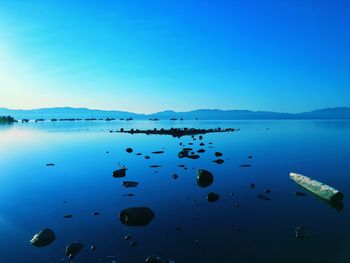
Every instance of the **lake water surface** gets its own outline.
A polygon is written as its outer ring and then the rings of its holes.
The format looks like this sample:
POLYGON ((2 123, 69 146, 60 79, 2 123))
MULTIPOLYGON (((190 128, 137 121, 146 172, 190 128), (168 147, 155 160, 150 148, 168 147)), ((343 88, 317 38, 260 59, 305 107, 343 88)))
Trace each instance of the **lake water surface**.
POLYGON ((0 262, 14 263, 33 262, 42 263, 69 262, 65 255, 65 246, 77 240, 85 245, 85 249, 75 257, 74 262, 125 262, 129 263, 144 262, 149 255, 156 255, 182 263, 232 262, 239 263, 341 263, 350 262, 350 215, 349 211, 350 181, 350 121, 304 120, 275 121, 142 121, 29 123, 0 126, 0 262), (311 195, 295 196, 294 191, 304 191, 289 179, 289 172, 297 172, 329 184, 343 192, 345 196, 343 209, 336 209, 311 195), (123 127, 124 129, 137 128, 141 129, 181 127, 213 128, 220 127, 240 128, 238 132, 205 134, 203 140, 194 140, 189 136, 178 139, 170 136, 153 136, 110 133, 123 127), (146 227, 135 227, 123 225, 118 216, 121 209, 146 205, 154 211, 155 217, 146 227), (58 238, 50 245, 41 249, 31 246, 29 242, 33 235, 45 227, 51 228, 58 238), (196 170, 205 168, 214 174, 214 183, 205 189, 196 185, 196 170), (196 150, 202 148, 206 150, 198 160, 180 159, 177 155, 182 148, 181 143, 196 150), (296 240, 294 232, 297 226, 304 226, 310 237, 296 240), (128 167, 126 178, 113 178, 111 173, 123 165, 128 167), (210 191, 221 195, 216 203, 209 203, 205 198, 210 191), (138 181, 140 186, 134 188, 122 188, 123 180, 138 181), (213 163, 215 151, 220 151, 225 162, 220 165, 213 163), (272 193, 264 194, 272 200, 257 199, 257 194, 262 193, 269 188, 272 193), (133 147, 134 153, 126 153, 126 147, 133 147), (63 219, 65 214, 73 214, 71 219, 63 219), (123 238, 128 234, 133 235, 130 241, 123 238), (165 151, 161 154, 150 153, 159 150, 165 151), (91 215, 95 210, 101 214, 96 216, 91 215), (243 164, 251 164, 251 167, 239 167, 243 164), (95 251, 90 250, 91 245, 97 246, 95 251), (172 174, 177 174, 179 179, 173 179, 172 174), (130 246, 132 241, 136 241, 138 245, 130 246), (150 155, 150 159, 145 159, 143 155, 150 155), (162 165, 151 169, 150 165, 162 165), (53 162, 55 166, 45 166, 53 162), (186 169, 177 165, 186 165, 186 169), (124 196, 131 193, 135 196, 124 196), (202 141, 205 146, 199 146, 202 141))

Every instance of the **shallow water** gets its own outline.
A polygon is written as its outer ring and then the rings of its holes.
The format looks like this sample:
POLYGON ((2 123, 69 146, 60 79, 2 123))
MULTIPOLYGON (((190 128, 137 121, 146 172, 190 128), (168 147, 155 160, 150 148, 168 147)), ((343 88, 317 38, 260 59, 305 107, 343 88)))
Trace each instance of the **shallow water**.
POLYGON ((341 263, 350 261, 350 216, 349 212, 350 178, 350 121, 332 121, 288 120, 284 121, 181 121, 81 122, 31 123, 0 126, 0 262, 18 263, 23 262, 70 262, 64 255, 66 245, 75 241, 83 242, 86 249, 76 256, 74 262, 143 262, 150 255, 158 255, 165 259, 174 259, 178 262, 270 262, 341 263), (289 179, 289 172, 298 172, 329 184, 341 190, 345 196, 343 209, 339 211, 311 195, 296 197, 293 192, 302 190, 289 179), (157 127, 240 128, 238 132, 203 135, 205 146, 199 147, 200 140, 193 141, 191 137, 175 138, 168 136, 155 136, 109 133, 122 127, 146 129, 157 127), (120 223, 118 215, 121 210, 132 206, 146 206, 151 208, 156 216, 150 224, 144 227, 130 227, 120 223), (45 248, 35 248, 28 243, 31 237, 46 226, 53 229, 58 239, 45 248), (191 141, 195 150, 203 148, 207 151, 197 160, 179 159, 176 154, 181 150, 180 141, 187 145, 191 141), (199 188, 196 184, 196 169, 205 168, 214 174, 214 183, 206 188, 199 188), (311 236, 305 239, 296 239, 294 233, 296 226, 304 226, 311 236), (111 173, 124 164, 128 167, 126 178, 113 178, 111 173), (205 197, 210 191, 220 194, 219 201, 209 204, 205 197), (215 150, 222 152, 225 162, 220 165, 213 163, 215 150), (141 183, 135 188, 123 188, 121 184, 125 179, 141 183), (265 189, 271 189, 270 201, 258 199, 256 194, 263 193, 265 189), (132 241, 137 241, 137 246, 133 247, 123 238, 127 234, 132 234, 132 241), (73 219, 63 219, 64 214, 73 214, 73 219), (124 150, 131 146, 135 151, 130 154, 124 150), (159 150, 165 150, 164 154, 150 154, 159 150), (159 168, 150 168, 149 165, 163 165, 159 168), (98 211, 101 215, 91 216, 93 211, 98 211), (243 169, 240 164, 253 164, 243 169), (92 244, 96 246, 95 252, 89 249, 92 244), (185 164, 188 169, 180 168, 179 164, 185 164), (143 155, 150 155, 151 159, 145 160, 143 155), (171 178, 174 173, 178 174, 178 179, 171 178), (52 162, 56 166, 50 167, 45 165, 52 162), (132 197, 122 195, 133 192, 132 197), (255 189, 249 188, 252 183, 256 185, 255 189), (213 142, 213 148, 209 148, 209 142, 213 142), (135 156, 139 151, 143 156, 135 156))

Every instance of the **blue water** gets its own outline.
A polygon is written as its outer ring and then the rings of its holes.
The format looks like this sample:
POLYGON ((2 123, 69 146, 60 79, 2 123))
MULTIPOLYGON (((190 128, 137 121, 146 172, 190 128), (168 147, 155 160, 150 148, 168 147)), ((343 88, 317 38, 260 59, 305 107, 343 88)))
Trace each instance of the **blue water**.
POLYGON ((350 216, 349 209, 350 181, 350 121, 305 120, 301 121, 288 120, 284 121, 161 121, 157 122, 143 121, 29 123, 0 126, 0 262, 16 263, 29 262, 69 262, 64 253, 66 245, 79 240, 86 248, 76 256, 74 262, 144 262, 148 255, 156 255, 179 262, 214 262, 311 263, 315 262, 344 263, 350 261, 350 216), (341 190, 345 196, 343 210, 338 210, 311 195, 296 197, 293 192, 302 190, 289 179, 289 172, 298 172, 329 184, 341 190), (146 129, 160 127, 240 128, 238 132, 209 134, 204 135, 203 141, 193 141, 191 137, 175 138, 168 136, 133 135, 108 132, 122 128, 146 129), (150 224, 144 227, 130 227, 120 223, 118 215, 121 210, 132 206, 145 206, 151 208, 156 216, 150 224), (49 246, 42 248, 32 247, 29 242, 33 235, 47 226, 56 233, 57 239, 49 246), (180 141, 187 145, 191 141, 195 150, 203 148, 207 151, 197 160, 179 159, 176 154, 181 150, 180 141), (196 169, 205 168, 214 174, 214 183, 207 188, 199 188, 196 184, 196 169), (296 226, 303 226, 311 236, 305 239, 296 239, 294 233, 296 226), (111 173, 124 164, 128 167, 126 178, 113 178, 111 173), (220 194, 219 201, 209 204, 205 197, 210 191, 220 194), (121 186, 123 180, 139 181, 139 187, 126 189, 121 186), (213 163, 215 150, 222 152, 225 163, 221 165, 213 163), (271 189, 270 201, 258 199, 256 194, 263 193, 265 189, 271 189), (124 240, 125 234, 132 234, 132 240, 137 241, 137 246, 129 246, 130 241, 124 240), (73 219, 63 219, 64 214, 73 214, 73 219), (135 151, 130 154, 124 150, 131 146, 135 151), (150 154, 158 150, 165 150, 164 154, 150 154), (247 168, 241 168, 240 164, 253 164, 247 168), (176 181, 172 177, 174 172, 180 176, 176 181), (163 165, 159 168, 150 168, 149 165, 163 165), (101 215, 91 216, 93 211, 98 211, 101 215), (52 162, 56 165, 52 168, 45 165, 52 162), (185 164, 188 169, 180 168, 178 164, 185 164), (89 250, 92 244, 96 246, 96 251, 89 250), (143 155, 150 155, 151 159, 145 160, 143 155), (133 192, 132 197, 122 195, 133 192), (199 142, 204 142, 206 146, 200 147, 199 142), (249 188, 252 183, 256 185, 255 189, 249 188), (139 151, 143 156, 135 156, 139 151))

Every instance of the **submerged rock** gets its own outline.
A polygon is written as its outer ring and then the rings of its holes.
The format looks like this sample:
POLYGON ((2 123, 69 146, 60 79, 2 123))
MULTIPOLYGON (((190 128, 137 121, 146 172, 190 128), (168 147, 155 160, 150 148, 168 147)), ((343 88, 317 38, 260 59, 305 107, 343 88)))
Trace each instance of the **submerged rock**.
POLYGON ((113 171, 113 177, 118 178, 125 177, 126 175, 126 170, 128 169, 124 168, 123 168, 113 171))
POLYGON ((70 244, 66 247, 66 256, 71 259, 73 259, 84 247, 85 246, 81 243, 79 242, 75 242, 70 244))
POLYGON ((294 191, 294 195, 297 196, 304 196, 308 195, 305 193, 296 191, 295 193, 294 191))
POLYGON ((163 151, 156 151, 152 152, 152 154, 161 154, 165 152, 163 151))
POLYGON ((216 159, 218 160, 214 160, 213 162, 219 164, 225 163, 224 162, 224 160, 222 159, 216 159))
POLYGON ((95 216, 100 215, 100 213, 98 212, 93 212, 92 215, 95 216))
POLYGON ((205 149, 201 149, 197 150, 197 153, 204 153, 205 151, 205 149))
POLYGON ((154 168, 158 168, 162 166, 160 165, 150 165, 149 167, 154 168))
POLYGON ((198 186, 203 187, 203 188, 208 186, 212 184, 214 180, 213 174, 210 172, 204 169, 201 169, 197 170, 197 182, 198 186))
POLYGON ((215 156, 217 157, 221 157, 223 154, 220 152, 215 152, 215 156))
POLYGON ((130 240, 132 237, 132 235, 130 234, 126 234, 128 235, 124 236, 125 241, 126 240, 130 240))
POLYGON ((180 158, 184 158, 189 156, 189 150, 184 149, 182 150, 178 153, 178 157, 180 158))
POLYGON ((264 200, 271 200, 269 197, 263 194, 259 194, 258 193, 257 198, 264 200))
POLYGON ((211 193, 213 192, 209 193, 207 196, 207 200, 210 202, 215 202, 219 199, 219 195, 215 193, 211 193))
POLYGON ((188 158, 193 159, 198 159, 201 157, 199 155, 193 154, 194 155, 189 155, 188 158))
POLYGON ((132 148, 128 148, 127 147, 126 152, 131 153, 133 152, 133 149, 132 148))
POLYGON ((145 207, 133 207, 131 208, 125 209, 120 212, 119 216, 121 223, 130 226, 145 226, 149 224, 153 219, 155 216, 154 212, 149 208, 145 207))
POLYGON ((145 159, 150 159, 150 156, 146 156, 148 155, 144 156, 145 159))
POLYGON ((55 166, 55 164, 53 163, 47 163, 46 166, 55 166))
POLYGON ((253 165, 249 164, 244 164, 240 165, 240 167, 251 167, 253 165))
POLYGON ((35 246, 36 247, 42 247, 50 245, 56 238, 55 234, 51 229, 47 228, 44 229, 40 231, 41 232, 36 233, 30 241, 31 245, 35 246))
POLYGON ((73 217, 72 214, 68 214, 64 215, 64 218, 69 219, 67 218, 72 218, 73 217))
POLYGON ((301 226, 298 226, 295 231, 295 236, 297 239, 301 239, 309 237, 309 234, 307 234, 305 228, 301 226))
POLYGON ((164 263, 162 259, 160 257, 156 256, 150 256, 146 259, 145 263, 164 263))
POLYGON ((178 177, 178 175, 177 174, 173 174, 172 177, 173 179, 177 179, 178 177))
POLYGON ((137 187, 139 183, 135 181, 123 181, 122 186, 126 188, 135 187, 137 187))

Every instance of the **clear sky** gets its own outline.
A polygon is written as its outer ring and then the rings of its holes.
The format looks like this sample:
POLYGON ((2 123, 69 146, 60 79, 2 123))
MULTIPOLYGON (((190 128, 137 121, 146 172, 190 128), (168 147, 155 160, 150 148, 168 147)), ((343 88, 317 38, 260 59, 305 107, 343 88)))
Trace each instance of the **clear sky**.
POLYGON ((32 108, 58 106, 66 106, 124 110, 147 113, 168 109, 183 111, 201 108, 242 109, 294 112, 337 106, 350 106, 350 1, 298 0, 214 0, 133 0, 117 1, 61 0, 57 1, 43 0, 0 0, 0 107, 19 108, 32 108))

